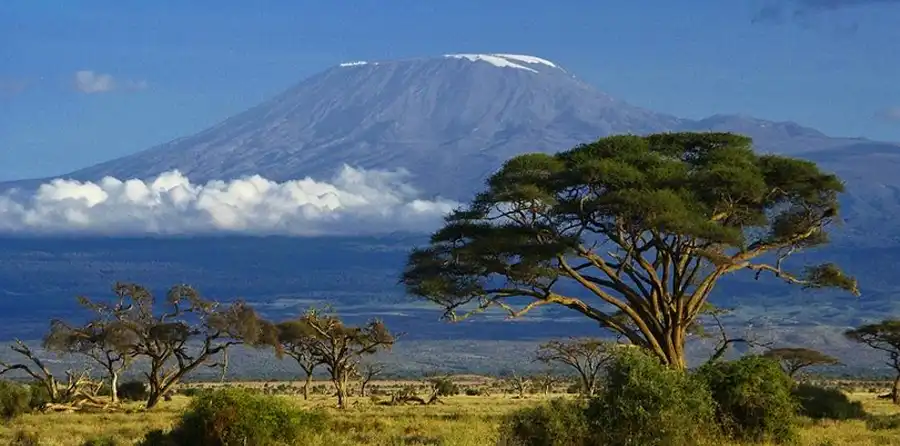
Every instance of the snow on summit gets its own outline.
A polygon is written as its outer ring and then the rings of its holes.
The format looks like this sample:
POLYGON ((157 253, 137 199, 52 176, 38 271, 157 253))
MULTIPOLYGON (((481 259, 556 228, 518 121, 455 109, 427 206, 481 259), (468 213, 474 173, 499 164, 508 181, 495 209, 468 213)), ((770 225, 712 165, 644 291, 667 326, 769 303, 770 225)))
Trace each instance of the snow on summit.
POLYGON ((465 59, 474 62, 481 61, 486 62, 498 67, 521 69, 537 73, 538 71, 525 65, 539 64, 562 70, 554 63, 545 59, 527 55, 499 54, 494 54, 448 54, 444 56, 448 58, 465 59))

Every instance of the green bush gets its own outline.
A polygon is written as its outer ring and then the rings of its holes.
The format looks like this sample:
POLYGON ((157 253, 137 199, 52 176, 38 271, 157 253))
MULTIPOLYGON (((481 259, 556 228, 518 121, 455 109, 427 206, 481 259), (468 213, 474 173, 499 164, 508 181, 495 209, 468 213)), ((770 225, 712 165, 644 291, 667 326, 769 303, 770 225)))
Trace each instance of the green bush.
POLYGON ((705 381, 711 392, 717 407, 717 418, 724 433, 735 439, 751 441, 784 443, 795 440, 797 435, 797 403, 792 394, 794 382, 782 369, 776 361, 758 356, 747 356, 735 361, 720 362, 704 365, 696 374, 705 381))
POLYGON ((204 391, 195 398, 179 422, 172 431, 166 434, 156 431, 148 433, 141 445, 148 446, 264 446, 284 444, 302 444, 302 435, 312 430, 323 430, 326 419, 324 413, 303 411, 291 405, 287 400, 235 388, 212 391, 204 391))
POLYGON ((857 401, 850 401, 846 394, 838 389, 821 387, 809 384, 799 384, 793 389, 793 394, 800 406, 799 413, 810 418, 819 419, 845 420, 852 419, 861 419, 865 417, 866 413, 861 403, 857 401))
POLYGON ((615 357, 606 367, 606 384, 602 393, 590 401, 586 412, 587 418, 596 437, 592 444, 615 446, 624 445, 660 446, 665 445, 695 445, 716 438, 718 432, 715 420, 715 404, 708 390, 701 381, 684 371, 671 369, 661 364, 659 360, 637 349, 629 349, 616 353, 615 357))
POLYGON ((117 392, 118 396, 121 400, 130 401, 146 401, 149 396, 149 390, 144 382, 138 381, 128 381, 118 385, 117 392))
POLYGON ((460 387, 449 378, 433 378, 431 382, 438 396, 446 397, 458 395, 460 392, 460 387))
POLYGON ((32 409, 41 409, 47 404, 51 402, 50 394, 46 387, 40 381, 35 381, 28 384, 28 386, 30 393, 30 402, 29 404, 32 409))
POLYGON ((585 414, 585 409, 582 403, 563 399, 554 399, 548 403, 534 407, 518 410, 507 416, 500 427, 500 446, 591 446, 589 426, 585 414))
POLYGON ((10 420, 31 411, 31 392, 28 386, 8 381, 0 381, 0 417, 5 420, 10 420))
POLYGON ((490 392, 488 388, 474 387, 469 387, 464 390, 464 394, 468 396, 489 396, 490 392))

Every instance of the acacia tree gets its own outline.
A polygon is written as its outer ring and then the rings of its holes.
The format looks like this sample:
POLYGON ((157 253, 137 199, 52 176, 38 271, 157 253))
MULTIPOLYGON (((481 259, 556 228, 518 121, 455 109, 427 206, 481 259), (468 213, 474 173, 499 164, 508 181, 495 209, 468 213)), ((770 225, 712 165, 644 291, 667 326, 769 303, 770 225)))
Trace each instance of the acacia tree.
POLYGON ((856 281, 844 275, 836 265, 828 263, 791 272, 784 264, 793 253, 828 242, 826 228, 838 218, 838 195, 844 188, 837 176, 821 172, 813 162, 753 152, 750 138, 727 133, 669 133, 644 136, 612 136, 556 154, 535 153, 514 157, 487 180, 487 188, 466 205, 447 216, 445 226, 432 235, 429 246, 413 250, 401 279, 410 293, 442 306, 447 319, 455 321, 497 306, 517 318, 542 305, 560 305, 574 310, 646 349, 674 368, 686 368, 684 349, 687 330, 704 307, 717 282, 727 275, 743 271, 759 276, 766 272, 784 281, 807 288, 838 287, 858 294, 856 281), (613 317, 621 311, 635 326, 623 325, 613 317))
POLYGON ((240 301, 227 305, 202 298, 196 290, 186 285, 176 285, 169 289, 165 300, 160 302, 144 286, 128 283, 118 283, 113 287, 117 299, 111 302, 95 302, 84 297, 80 298, 81 302, 101 315, 109 315, 132 341, 126 348, 133 358, 145 358, 149 363, 149 370, 145 373, 149 386, 148 399, 145 406, 149 409, 158 404, 159 400, 187 375, 203 365, 208 365, 218 357, 226 355, 229 347, 240 344, 256 346, 277 346, 277 332, 274 325, 260 318, 253 309, 240 301))
POLYGON ((830 365, 839 365, 840 361, 838 359, 815 350, 806 348, 774 348, 765 352, 762 356, 768 358, 778 361, 786 373, 792 378, 802 369, 815 366, 830 365))
POLYGON ((509 390, 516 393, 517 397, 521 399, 525 398, 527 392, 533 381, 531 377, 512 372, 510 375, 504 378, 504 383, 509 390))
POLYGON ((294 320, 292 321, 287 321, 277 324, 278 334, 278 340, 283 354, 293 358, 301 368, 305 374, 305 381, 302 389, 304 401, 309 398, 309 390, 316 367, 322 364, 320 357, 312 350, 311 345, 315 339, 313 332, 300 320, 294 320))
POLYGON ((538 361, 548 364, 561 364, 573 369, 578 374, 583 394, 587 396, 593 395, 597 385, 597 380, 603 367, 612 357, 614 347, 612 343, 598 339, 590 338, 571 338, 564 341, 550 341, 539 346, 536 356, 538 361))
POLYGON ((382 349, 388 349, 395 343, 395 338, 381 321, 374 320, 363 326, 347 326, 335 315, 325 314, 312 308, 296 321, 309 338, 308 347, 314 357, 326 367, 335 389, 339 407, 344 409, 349 380, 356 376, 361 358, 373 354, 382 349))
POLYGON ((360 381, 360 396, 365 397, 368 385, 378 376, 384 372, 386 368, 385 364, 379 362, 367 361, 361 364, 357 373, 360 381))
POLYGON ((891 397, 894 404, 900 404, 900 320, 892 319, 888 319, 880 322, 861 326, 857 328, 846 331, 845 336, 849 339, 856 342, 864 344, 874 349, 887 353, 888 357, 887 365, 891 367, 895 371, 896 375, 892 386, 891 397))
POLYGON ((60 320, 52 320, 49 332, 44 340, 44 348, 50 351, 73 354, 78 354, 88 357, 102 367, 107 377, 112 403, 118 403, 118 379, 121 373, 131 365, 133 357, 130 350, 136 339, 134 334, 115 321, 98 319, 78 327, 73 327, 60 320))

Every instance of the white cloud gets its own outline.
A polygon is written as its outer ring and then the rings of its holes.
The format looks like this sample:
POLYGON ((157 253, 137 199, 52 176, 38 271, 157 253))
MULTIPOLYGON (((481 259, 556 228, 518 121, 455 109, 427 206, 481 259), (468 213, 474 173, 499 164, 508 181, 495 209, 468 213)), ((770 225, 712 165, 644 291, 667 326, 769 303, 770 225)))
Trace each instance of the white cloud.
POLYGON ((443 217, 459 204, 438 198, 433 200, 417 199, 417 191, 404 182, 407 173, 356 169, 345 165, 330 182, 320 182, 309 178, 278 183, 256 176, 229 181, 213 181, 204 185, 193 184, 178 171, 167 172, 148 182, 133 179, 125 181, 108 177, 96 183, 56 179, 31 192, 13 191, 0 195, 0 233, 37 234, 84 234, 107 235, 240 233, 247 234, 318 235, 336 234, 357 235, 404 231, 432 231, 441 224, 443 217))
POLYGON ((120 89, 135 90, 143 89, 147 87, 147 82, 142 80, 140 81, 130 81, 120 82, 115 79, 109 74, 98 73, 90 70, 82 70, 76 72, 74 76, 74 85, 76 90, 87 94, 108 92, 120 89))

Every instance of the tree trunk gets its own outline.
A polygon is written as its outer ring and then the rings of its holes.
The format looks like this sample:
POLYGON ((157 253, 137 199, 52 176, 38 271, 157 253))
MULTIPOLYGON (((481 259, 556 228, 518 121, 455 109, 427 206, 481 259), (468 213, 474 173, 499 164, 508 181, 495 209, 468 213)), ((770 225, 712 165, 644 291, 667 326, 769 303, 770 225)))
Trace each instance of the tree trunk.
POLYGON ((670 329, 668 335, 663 336, 657 340, 660 346, 662 351, 656 353, 664 363, 672 369, 681 370, 687 369, 687 364, 684 352, 685 334, 686 328, 678 326, 670 329))
POLYGON ((892 401, 895 405, 900 403, 900 373, 895 378, 892 389, 891 395, 892 401))
POLYGON ((149 395, 146 405, 146 409, 151 409, 156 406, 159 402, 162 396, 161 392, 157 390, 151 389, 149 395))
POLYGON ((336 393, 338 401, 338 408, 343 409, 345 408, 346 386, 346 381, 339 378, 334 379, 334 384, 336 389, 336 393))
POLYGON ((111 402, 114 404, 118 403, 118 394, 117 390, 118 382, 118 373, 114 371, 110 371, 110 390, 111 402))
POLYGON ((312 373, 307 372, 305 382, 302 388, 303 396, 303 400, 308 400, 309 396, 309 390, 312 380, 312 373))

